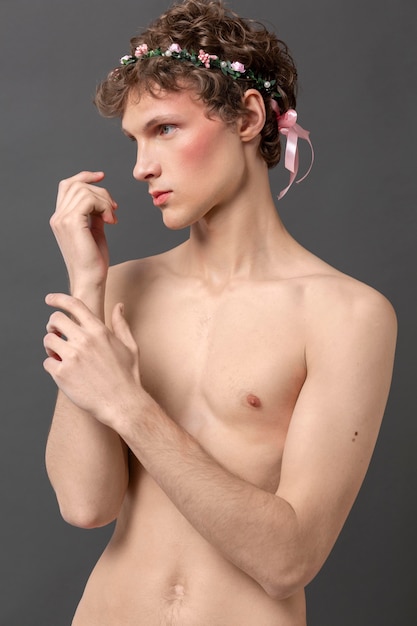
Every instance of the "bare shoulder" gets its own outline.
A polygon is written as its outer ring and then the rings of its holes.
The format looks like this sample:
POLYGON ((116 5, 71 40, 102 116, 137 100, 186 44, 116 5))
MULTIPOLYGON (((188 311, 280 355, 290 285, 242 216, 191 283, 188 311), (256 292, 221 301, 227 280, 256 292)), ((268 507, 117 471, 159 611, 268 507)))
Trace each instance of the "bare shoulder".
POLYGON ((305 296, 307 309, 314 316, 318 316, 324 320, 341 316, 352 320, 365 321, 370 318, 397 328, 396 316, 394 308, 386 296, 374 288, 350 276, 334 270, 328 273, 320 273, 307 277, 305 283, 305 296))
POLYGON ((114 305, 119 302, 123 302, 125 306, 125 312, 137 305, 144 300, 149 290, 158 285, 159 281, 170 274, 170 260, 175 252, 175 249, 162 253, 152 256, 127 261, 110 267, 109 270, 106 289, 106 312, 111 311, 114 305))
POLYGON ((279 266, 274 268, 277 279, 276 285, 284 284, 290 297, 290 301, 301 313, 307 328, 313 329, 315 333, 321 328, 328 333, 334 325, 345 326, 347 332, 349 325, 366 326, 372 323, 379 324, 395 335, 397 326, 396 314, 392 305, 386 296, 373 287, 339 270, 311 252, 292 239, 290 243, 290 263, 286 264, 285 273, 281 275, 279 266))
POLYGON ((365 349, 378 352, 381 348, 385 347, 385 355, 392 355, 395 349, 397 333, 397 318, 394 308, 387 297, 374 288, 356 279, 335 270, 328 273, 320 273, 307 277, 304 284, 304 302, 307 330, 307 340, 317 353, 322 352, 325 344, 332 342, 334 348, 347 344, 361 346, 365 349))

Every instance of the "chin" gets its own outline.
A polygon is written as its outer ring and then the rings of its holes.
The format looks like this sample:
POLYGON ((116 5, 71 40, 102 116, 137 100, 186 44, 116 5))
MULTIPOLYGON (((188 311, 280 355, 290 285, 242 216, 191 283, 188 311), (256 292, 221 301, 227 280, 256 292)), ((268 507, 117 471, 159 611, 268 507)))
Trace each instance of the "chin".
POLYGON ((181 218, 181 216, 172 212, 166 211, 162 213, 162 219, 165 226, 169 229, 175 231, 184 229, 190 226, 189 221, 181 218))

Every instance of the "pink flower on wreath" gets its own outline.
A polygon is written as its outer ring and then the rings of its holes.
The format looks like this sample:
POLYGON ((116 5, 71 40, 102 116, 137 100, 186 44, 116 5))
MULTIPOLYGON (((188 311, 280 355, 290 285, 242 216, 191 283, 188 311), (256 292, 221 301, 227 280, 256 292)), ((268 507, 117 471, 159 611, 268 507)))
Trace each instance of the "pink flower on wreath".
POLYGON ((175 43, 173 43, 169 46, 168 51, 172 52, 179 53, 183 50, 182 49, 179 44, 175 43))
POLYGON ((135 52, 135 57, 139 58, 144 55, 148 52, 148 47, 146 43, 143 43, 136 47, 135 52))
POLYGON ((206 68, 210 68, 210 59, 215 60, 219 58, 215 55, 211 55, 205 52, 204 50, 200 49, 199 53, 198 58, 204 65, 206 68))
POLYGON ((232 63, 231 64, 231 68, 235 71, 239 72, 240 73, 245 73, 245 65, 237 61, 236 61, 232 63))

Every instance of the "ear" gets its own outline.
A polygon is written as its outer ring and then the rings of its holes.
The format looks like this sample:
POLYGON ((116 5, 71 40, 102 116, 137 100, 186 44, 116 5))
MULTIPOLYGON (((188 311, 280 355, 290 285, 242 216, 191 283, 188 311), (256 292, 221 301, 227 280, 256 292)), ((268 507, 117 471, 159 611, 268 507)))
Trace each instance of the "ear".
POLYGON ((266 117, 265 104, 261 93, 255 89, 249 89, 244 93, 242 101, 246 111, 240 120, 239 129, 239 134, 243 142, 248 142, 259 136, 261 131, 264 126, 266 117))

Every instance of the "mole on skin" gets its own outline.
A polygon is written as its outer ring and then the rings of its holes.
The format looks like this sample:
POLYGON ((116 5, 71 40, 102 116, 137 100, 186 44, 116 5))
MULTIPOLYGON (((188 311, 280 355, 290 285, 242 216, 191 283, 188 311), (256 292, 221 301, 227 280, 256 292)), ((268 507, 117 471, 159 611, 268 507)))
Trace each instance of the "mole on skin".
POLYGON ((356 439, 357 434, 358 436, 358 431, 354 431, 356 432, 354 433, 355 437, 353 439, 352 437, 352 441, 353 443, 356 439))

